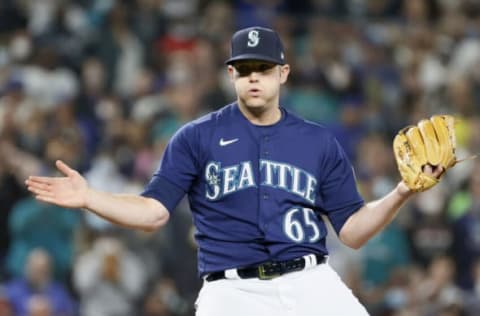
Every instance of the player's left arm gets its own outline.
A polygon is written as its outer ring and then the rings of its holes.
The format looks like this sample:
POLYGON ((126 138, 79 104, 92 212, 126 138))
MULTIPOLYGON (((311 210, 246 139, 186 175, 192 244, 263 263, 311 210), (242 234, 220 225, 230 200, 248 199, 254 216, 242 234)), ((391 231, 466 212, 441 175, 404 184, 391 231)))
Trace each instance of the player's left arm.
MULTIPOLYGON (((392 191, 382 198, 367 203, 356 212, 351 215, 347 220, 340 231, 339 236, 340 240, 346 245, 352 248, 357 249, 363 246, 366 242, 380 231, 394 219, 400 208, 415 192, 409 189, 402 180, 392 191)), ((433 169, 427 166, 425 172, 436 178, 440 176, 443 171, 441 167, 433 169)))
POLYGON ((456 140, 455 133, 455 120, 453 116, 447 115, 436 115, 428 119, 421 120, 416 126, 409 126, 399 131, 393 142, 394 153, 402 180, 390 193, 378 200, 368 203, 355 213, 352 214, 341 229, 339 235, 342 242, 353 248, 358 249, 383 228, 391 222, 404 202, 415 192, 421 192, 427 190, 437 184, 444 173, 458 162, 455 155, 456 140))
POLYGON ((339 233, 339 237, 343 243, 353 248, 358 249, 393 220, 398 211, 408 198, 416 192, 421 192, 427 190, 437 184, 444 173, 458 162, 455 153, 456 144, 455 125, 455 118, 450 115, 435 115, 428 119, 422 120, 416 125, 406 127, 399 131, 393 141, 393 147, 396 161, 402 180, 390 193, 380 199, 366 204, 348 218, 339 233))

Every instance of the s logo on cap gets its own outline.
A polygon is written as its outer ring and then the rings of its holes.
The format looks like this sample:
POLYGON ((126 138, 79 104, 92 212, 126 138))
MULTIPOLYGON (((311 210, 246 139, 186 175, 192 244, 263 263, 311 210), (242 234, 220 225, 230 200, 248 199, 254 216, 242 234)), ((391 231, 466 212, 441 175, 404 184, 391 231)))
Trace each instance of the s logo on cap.
POLYGON ((258 45, 259 41, 259 33, 257 30, 253 30, 248 33, 248 41, 247 43, 248 47, 255 47, 258 45))

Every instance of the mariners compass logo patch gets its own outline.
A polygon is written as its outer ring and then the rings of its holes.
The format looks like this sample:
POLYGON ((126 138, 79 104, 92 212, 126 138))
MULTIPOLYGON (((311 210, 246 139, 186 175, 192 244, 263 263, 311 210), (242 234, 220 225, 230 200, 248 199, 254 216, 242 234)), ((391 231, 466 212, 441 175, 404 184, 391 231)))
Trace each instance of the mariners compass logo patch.
POLYGON ((259 37, 259 33, 257 30, 253 30, 248 33, 248 41, 247 43, 248 47, 256 47, 259 43, 260 38, 259 37))

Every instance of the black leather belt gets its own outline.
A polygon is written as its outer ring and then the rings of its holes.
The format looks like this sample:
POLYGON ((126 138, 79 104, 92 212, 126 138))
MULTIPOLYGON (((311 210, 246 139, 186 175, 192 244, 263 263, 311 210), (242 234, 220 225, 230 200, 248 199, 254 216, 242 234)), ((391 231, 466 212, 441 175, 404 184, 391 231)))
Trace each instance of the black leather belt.
MULTIPOLYGON (((303 270, 306 265, 306 260, 303 256, 295 259, 283 261, 278 261, 268 262, 255 266, 248 267, 236 269, 239 278, 243 279, 252 278, 258 278, 262 280, 269 280, 279 276, 286 273, 303 270)), ((225 271, 218 271, 210 273, 206 276, 205 280, 209 282, 227 278, 225 271)), ((326 257, 322 255, 315 254, 316 264, 322 264, 326 262, 326 257)))

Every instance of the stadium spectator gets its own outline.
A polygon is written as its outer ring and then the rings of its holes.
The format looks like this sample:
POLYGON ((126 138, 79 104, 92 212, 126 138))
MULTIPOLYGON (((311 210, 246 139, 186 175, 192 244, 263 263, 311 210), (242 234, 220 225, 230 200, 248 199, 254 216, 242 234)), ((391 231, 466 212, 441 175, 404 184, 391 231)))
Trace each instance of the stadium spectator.
POLYGON ((54 315, 75 316, 77 306, 71 295, 63 285, 53 279, 52 272, 53 269, 50 255, 44 249, 33 249, 30 253, 24 269, 25 269, 23 276, 12 280, 6 284, 6 292, 13 308, 13 314, 17 316, 47 316, 54 315))

